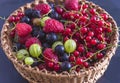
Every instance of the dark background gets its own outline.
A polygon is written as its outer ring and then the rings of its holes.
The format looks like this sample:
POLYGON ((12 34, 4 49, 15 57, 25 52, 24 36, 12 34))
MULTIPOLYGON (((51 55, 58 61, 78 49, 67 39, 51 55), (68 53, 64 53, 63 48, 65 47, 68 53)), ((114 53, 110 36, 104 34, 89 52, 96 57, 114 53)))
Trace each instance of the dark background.
MULTIPOLYGON (((29 83, 24 79, 23 79, 13 66, 12 64, 7 58, 3 52, 1 48, 0 49, 0 83, 29 83)), ((119 53, 120 47, 119 47, 116 52, 115 57, 114 55, 107 70, 103 76, 99 79, 97 83, 120 83, 120 57, 119 53)), ((119 27, 120 25, 120 0, 90 0, 99 5, 112 15, 113 17, 116 21, 119 27)), ((0 0, 0 16, 6 16, 6 17, 15 10, 26 3, 29 2, 34 1, 32 0, 0 0)), ((0 31, 2 27, 2 26, 4 22, 5 21, 0 20, 0 31)))

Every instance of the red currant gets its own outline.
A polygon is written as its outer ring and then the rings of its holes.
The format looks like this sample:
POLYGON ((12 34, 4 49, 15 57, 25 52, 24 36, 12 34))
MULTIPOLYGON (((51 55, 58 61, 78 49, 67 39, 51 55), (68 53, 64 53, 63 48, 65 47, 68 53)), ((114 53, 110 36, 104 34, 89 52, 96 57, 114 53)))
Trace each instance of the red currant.
POLYGON ((98 44, 97 47, 100 51, 101 50, 105 48, 107 46, 104 44, 98 44))
POLYGON ((83 63, 83 59, 78 57, 76 60, 76 64, 78 65, 82 65, 83 63))
POLYGON ((63 9, 58 6, 55 8, 57 13, 61 15, 63 14, 63 9))
POLYGON ((74 53, 73 53, 75 57, 78 57, 80 53, 78 52, 80 51, 74 51, 74 53))

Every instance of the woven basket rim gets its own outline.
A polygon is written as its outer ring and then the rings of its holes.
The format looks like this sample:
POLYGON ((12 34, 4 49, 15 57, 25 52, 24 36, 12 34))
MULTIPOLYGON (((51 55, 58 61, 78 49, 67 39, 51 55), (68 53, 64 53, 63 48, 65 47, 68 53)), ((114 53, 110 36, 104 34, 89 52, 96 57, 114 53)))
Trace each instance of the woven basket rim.
MULTIPOLYGON (((104 10, 100 7, 101 6, 98 7, 110 16, 109 18, 112 19, 113 24, 114 24, 115 31, 114 35, 115 34, 113 39, 115 40, 111 43, 115 45, 108 50, 110 51, 107 51, 106 56, 103 58, 98 62, 96 62, 94 66, 92 66, 86 70, 83 69, 83 70, 77 73, 78 72, 72 71, 71 73, 65 72, 58 74, 60 73, 52 72, 50 70, 50 72, 44 69, 45 70, 40 70, 36 67, 33 68, 30 66, 25 65, 24 63, 18 60, 17 59, 13 53, 12 52, 11 48, 9 44, 9 41, 6 40, 6 36, 8 39, 7 29, 8 31, 7 25, 9 25, 8 21, 7 20, 9 19, 6 20, 3 26, 1 33, 1 41, 2 47, 7 56, 13 63, 14 65, 14 63, 20 66, 22 66, 27 70, 40 74, 44 74, 52 76, 62 76, 62 77, 66 76, 64 77, 68 76, 66 77, 70 76, 85 75, 83 74, 88 73, 92 70, 96 70, 99 69, 99 65, 101 65, 104 60, 108 59, 110 61, 111 58, 115 52, 115 51, 117 47, 118 39, 119 35, 117 25, 113 18, 104 10), (108 56, 111 54, 112 54, 112 56, 108 56)), ((97 5, 91 2, 85 1, 87 3, 91 3, 92 5, 99 6, 97 5)), ((15 12, 16 12, 20 9, 18 9, 14 11, 10 16, 15 14, 15 12)), ((26 3, 29 4, 35 3, 33 2, 31 3, 26 3)), ((19 7, 22 8, 23 6, 19 7)), ((38 0, 37 0, 35 1, 40 1, 38 0)), ((23 5, 25 6, 27 5, 23 5)))

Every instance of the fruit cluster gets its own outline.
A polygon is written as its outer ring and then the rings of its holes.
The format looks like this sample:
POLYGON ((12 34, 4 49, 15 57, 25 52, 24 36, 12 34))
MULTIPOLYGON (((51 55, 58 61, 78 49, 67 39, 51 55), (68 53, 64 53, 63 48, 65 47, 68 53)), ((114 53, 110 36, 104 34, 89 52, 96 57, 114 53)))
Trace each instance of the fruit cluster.
POLYGON ((111 37, 113 31, 112 24, 109 20, 109 16, 107 13, 103 12, 99 12, 99 10, 91 5, 85 2, 81 3, 80 4, 78 0, 65 0, 65 3, 61 5, 57 5, 51 2, 49 3, 40 3, 32 8, 28 8, 23 11, 25 12, 19 11, 18 11, 17 15, 14 15, 10 16, 8 20, 12 28, 10 28, 10 36, 12 40, 13 44, 13 50, 16 54, 16 57, 27 65, 31 65, 32 67, 37 66, 40 70, 45 69, 49 71, 54 71, 59 72, 66 71, 75 70, 78 72, 83 68, 88 68, 101 59, 105 56, 106 52, 106 51, 110 46, 111 48, 110 39, 110 35, 111 37))

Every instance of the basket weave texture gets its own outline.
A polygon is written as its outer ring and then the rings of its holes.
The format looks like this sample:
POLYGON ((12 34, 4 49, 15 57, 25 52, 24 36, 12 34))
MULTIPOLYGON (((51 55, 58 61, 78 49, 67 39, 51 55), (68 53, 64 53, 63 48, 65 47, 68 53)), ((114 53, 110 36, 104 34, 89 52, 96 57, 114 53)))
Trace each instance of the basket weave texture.
MULTIPOLYGON (((45 70, 39 70, 37 67, 33 68, 30 66, 25 65, 24 63, 18 60, 17 59, 15 55, 12 50, 12 43, 9 37, 9 23, 6 19, 5 25, 4 23, 1 34, 1 43, 4 51, 7 56, 12 62, 19 73, 26 79, 31 83, 95 83, 104 73, 107 68, 112 57, 115 53, 117 47, 118 39, 119 36, 117 26, 115 22, 111 16, 104 10, 98 6, 92 3, 93 2, 84 1, 80 1, 81 4, 83 2, 93 6, 94 7, 100 12, 104 12, 108 14, 109 16, 109 20, 110 20, 112 24, 112 28, 114 28, 114 32, 111 37, 111 44, 113 44, 113 48, 112 46, 106 53, 106 56, 101 60, 98 62, 93 66, 87 69, 84 69, 79 72, 73 71, 69 73, 68 72, 64 72, 59 74, 55 72, 50 72, 44 69, 45 70)), ((65 1, 61 0, 43 0, 36 0, 36 1, 31 3, 27 3, 27 4, 21 7, 12 13, 10 16, 12 15, 16 15, 18 11, 20 11, 25 12, 23 11, 27 8, 35 7, 33 6, 40 3, 46 3, 51 1, 57 4, 60 4, 65 1)))

